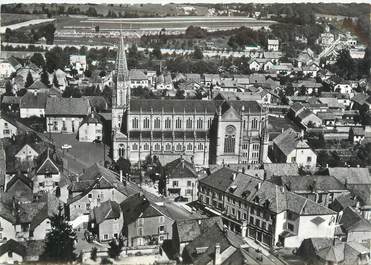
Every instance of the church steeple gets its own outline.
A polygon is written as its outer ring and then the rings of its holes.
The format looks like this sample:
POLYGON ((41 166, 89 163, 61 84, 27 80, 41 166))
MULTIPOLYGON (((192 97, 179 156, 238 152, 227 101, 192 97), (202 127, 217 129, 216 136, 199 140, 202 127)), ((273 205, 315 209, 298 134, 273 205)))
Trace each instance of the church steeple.
POLYGON ((113 79, 115 85, 113 99, 113 107, 122 107, 126 110, 128 108, 130 96, 130 85, 129 74, 126 57, 125 50, 124 40, 121 34, 120 37, 117 54, 116 59, 115 71, 113 79))
POLYGON ((116 60, 115 70, 113 76, 114 87, 113 91, 112 100, 112 128, 114 132, 119 131, 122 129, 124 113, 129 109, 130 99, 130 80, 125 51, 124 39, 121 33, 120 36, 116 60))

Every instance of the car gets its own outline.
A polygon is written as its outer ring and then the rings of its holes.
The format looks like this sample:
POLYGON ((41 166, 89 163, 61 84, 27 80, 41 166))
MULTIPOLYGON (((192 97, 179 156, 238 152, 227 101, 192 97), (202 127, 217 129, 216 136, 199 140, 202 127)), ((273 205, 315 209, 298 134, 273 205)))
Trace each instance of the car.
POLYGON ((175 198, 174 201, 177 202, 188 202, 188 198, 186 198, 182 196, 179 196, 175 198))
POLYGON ((65 144, 61 146, 61 149, 71 149, 72 147, 72 146, 68 144, 65 144))
POLYGON ((94 141, 93 139, 93 143, 96 143, 99 144, 103 142, 99 139, 95 139, 94 141))

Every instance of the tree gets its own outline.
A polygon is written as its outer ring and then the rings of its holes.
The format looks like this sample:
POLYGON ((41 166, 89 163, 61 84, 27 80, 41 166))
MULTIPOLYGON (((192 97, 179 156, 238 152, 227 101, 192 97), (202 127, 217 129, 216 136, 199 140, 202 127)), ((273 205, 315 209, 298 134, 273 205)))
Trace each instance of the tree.
POLYGON ((46 44, 53 44, 54 42, 54 34, 56 29, 53 23, 49 23, 40 29, 40 31, 45 38, 46 40, 46 44))
POLYGON ((86 15, 91 17, 95 17, 98 16, 96 9, 93 7, 89 7, 87 11, 86 10, 86 15))
POLYGON ((46 235, 44 252, 42 254, 40 258, 42 261, 53 262, 61 262, 65 263, 74 261, 76 258, 74 251, 74 244, 76 239, 76 235, 72 227, 68 222, 66 216, 62 212, 62 207, 58 208, 58 213, 51 217, 51 230, 46 235))
POLYGON ((109 244, 108 254, 110 258, 116 259, 117 258, 120 256, 122 247, 123 247, 123 243, 122 240, 113 239, 109 244))
POLYGON ((156 45, 156 48, 155 46, 151 53, 151 57, 153 57, 157 59, 161 59, 162 55, 161 50, 159 45, 156 45))
POLYGON ((47 86, 51 85, 50 84, 49 80, 49 76, 45 68, 46 67, 44 67, 41 74, 40 78, 41 82, 45 84, 47 86))
POLYGON ((31 72, 29 71, 27 75, 25 84, 25 88, 27 88, 33 84, 34 82, 31 72))
POLYGON ((301 86, 299 89, 298 96, 302 96, 306 95, 307 91, 306 87, 305 86, 301 86))
POLYGON ((193 58, 196 59, 202 59, 203 57, 203 53, 201 49, 197 46, 196 46, 193 53, 193 58))
POLYGON ((119 170, 122 170, 123 175, 125 175, 130 174, 131 164, 129 160, 122 157, 120 157, 117 161, 117 166, 119 170))
POLYGON ((184 99, 185 97, 185 91, 180 89, 178 89, 175 96, 176 99, 184 99))
POLYGON ((91 251, 91 255, 90 256, 91 260, 96 261, 97 257, 97 248, 95 247, 93 247, 91 251))
POLYGON ((13 91, 13 87, 11 82, 8 79, 5 84, 5 91, 4 95, 7 96, 12 96, 14 95, 13 91))
POLYGON ((6 28, 5 33, 5 37, 4 35, 5 42, 10 42, 10 41, 12 34, 12 30, 10 28, 6 28))
POLYGON ((37 66, 42 68, 43 66, 44 68, 45 62, 43 55, 39 53, 34 53, 32 57, 31 56, 30 61, 36 65, 37 66))
POLYGON ((54 73, 53 78, 53 84, 55 88, 59 88, 59 85, 58 80, 56 74, 57 73, 54 73))
POLYGON ((158 192, 163 195, 166 196, 166 176, 165 169, 163 168, 161 168, 160 179, 159 177, 158 188, 158 192))
POLYGON ((89 78, 92 76, 92 72, 88 69, 87 68, 84 72, 84 75, 89 78))

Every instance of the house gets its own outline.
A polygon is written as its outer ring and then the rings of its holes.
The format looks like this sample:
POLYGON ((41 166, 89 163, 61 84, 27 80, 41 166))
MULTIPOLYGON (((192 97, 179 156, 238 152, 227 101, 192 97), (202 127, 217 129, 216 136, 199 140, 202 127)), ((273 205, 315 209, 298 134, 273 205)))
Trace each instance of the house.
POLYGON ((216 223, 220 226, 223 226, 222 220, 219 215, 214 217, 206 218, 201 220, 197 220, 193 219, 189 220, 184 220, 176 221, 173 226, 173 233, 172 244, 176 254, 174 258, 181 257, 185 246, 186 246, 202 234, 206 232, 212 226, 216 223))
POLYGON ((131 69, 129 73, 130 81, 130 87, 133 88, 141 87, 143 88, 147 88, 149 87, 149 83, 147 75, 141 70, 137 69, 131 69))
POLYGON ((335 91, 333 92, 341 92, 339 93, 343 94, 353 95, 353 90, 352 86, 348 83, 339 83, 335 85, 333 90, 335 91))
POLYGON ((201 75, 199 74, 191 73, 187 73, 183 75, 185 76, 185 80, 189 81, 193 81, 200 84, 201 82, 201 75))
POLYGON ((95 112, 92 112, 86 116, 82 121, 80 126, 78 130, 78 138, 80 142, 92 142, 96 140, 102 141, 103 137, 103 123, 99 115, 95 112))
POLYGON ((278 51, 279 49, 279 40, 277 39, 268 39, 268 51, 278 51))
POLYGON ((48 146, 45 151, 36 159, 35 164, 35 169, 32 175, 33 185, 33 192, 37 193, 40 191, 45 191, 49 193, 54 192, 60 188, 59 184, 61 180, 61 176, 63 167, 63 163, 61 159, 57 154, 56 150, 51 150, 48 146))
POLYGON ((369 264, 370 258, 369 249, 363 245, 359 243, 355 242, 341 242, 335 239, 329 238, 312 238, 308 239, 305 239, 300 247, 297 252, 297 255, 303 257, 308 264, 312 264, 325 265, 332 264, 351 265, 356 264, 365 265, 369 264))
POLYGON ((173 82, 171 77, 170 73, 166 74, 162 74, 158 76, 157 77, 156 79, 155 90, 161 90, 159 91, 167 90, 169 91, 174 90, 173 82))
POLYGON ((230 230, 245 237, 251 238, 268 247, 276 246, 293 247, 299 247, 302 241, 307 238, 314 237, 333 237, 335 231, 336 217, 337 213, 311 200, 294 193, 269 181, 264 180, 245 174, 237 172, 227 167, 224 167, 199 180, 199 202, 205 210, 211 213, 217 214, 222 217, 224 225, 230 230))
POLYGON ((198 175, 193 164, 187 161, 181 157, 165 165, 165 170, 166 178, 168 183, 166 186, 167 191, 167 195, 173 197, 185 197, 188 201, 192 201, 197 200, 198 182, 198 175))
POLYGON ((151 244, 159 245, 166 239, 172 239, 172 228, 173 220, 171 219, 160 211, 152 204, 143 195, 138 193, 124 200, 120 205, 123 215, 124 223, 123 234, 127 239, 127 246, 132 246, 136 247, 151 244))
POLYGON ((8 205, 7 203, 0 201, 0 220, 1 226, 0 237, 0 241, 2 242, 6 240, 16 239, 16 233, 15 228, 16 222, 17 220, 11 205, 8 205))
POLYGON ((273 64, 269 59, 261 58, 254 58, 249 61, 249 69, 252 71, 266 71, 271 69, 273 65, 273 64))
POLYGON ((19 110, 20 100, 21 97, 13 96, 3 96, 2 102, 1 103, 1 107, 4 109, 6 109, 14 112, 15 111, 19 110))
POLYGON ((332 168, 328 168, 326 173, 333 176, 343 183, 359 202, 359 203, 355 208, 360 211, 363 217, 367 219, 367 220, 371 220, 371 211, 369 210, 371 206, 371 177, 368 168, 354 167, 336 167, 332 168))
POLYGON ((297 121, 305 128, 320 127, 322 124, 322 120, 317 116, 308 108, 305 108, 301 111, 300 111, 296 118, 297 118, 297 121))
POLYGON ((16 264, 21 263, 24 261, 24 257, 26 254, 26 248, 22 243, 15 241, 11 239, 0 245, 0 263, 3 264, 16 264))
POLYGON ((22 202, 31 202, 33 199, 33 183, 31 179, 25 176, 22 172, 18 171, 16 175, 13 177, 6 183, 4 191, 12 198, 13 198, 17 201, 22 202))
POLYGON ((109 200, 120 203, 130 196, 137 193, 138 191, 137 187, 128 181, 124 180, 122 176, 120 177, 110 170, 96 163, 85 170, 80 176, 77 176, 76 180, 69 187, 69 197, 67 203, 69 219, 73 220, 82 215, 88 215, 93 208, 100 205, 103 202, 109 200))
POLYGON ((354 143, 354 144, 359 143, 360 143, 364 140, 365 136, 365 131, 363 127, 352 127, 349 132, 349 137, 350 141, 354 143))
POLYGON ((87 65, 86 56, 84 55, 70 55, 70 66, 71 64, 73 69, 77 70, 77 71, 79 75, 83 74, 86 69, 87 69, 87 65))
POLYGON ((88 99, 84 98, 59 98, 49 97, 46 102, 45 117, 46 117, 47 131, 53 133, 77 133, 80 125, 83 120, 87 115, 91 113, 91 107, 88 99))
POLYGON ((22 67, 22 65, 16 57, 12 56, 5 60, 0 61, 0 77, 2 78, 6 78, 10 77, 12 73, 15 73, 18 69, 22 67))
POLYGON ((35 214, 30 223, 29 230, 29 236, 31 240, 44 240, 47 234, 51 229, 51 218, 55 215, 61 210, 63 210, 63 202, 61 201, 53 195, 48 194, 45 201, 39 211, 35 214))
POLYGON ((273 160, 278 163, 296 163, 299 167, 303 167, 308 169, 312 169, 316 167, 317 160, 317 156, 315 152, 314 152, 303 138, 303 136, 295 131, 291 128, 289 128, 280 135, 276 137, 273 141, 273 160))
POLYGON ((68 76, 67 73, 62 70, 58 68, 58 69, 53 72, 55 73, 49 74, 49 83, 53 85, 54 85, 54 87, 60 91, 64 91, 67 85, 68 85, 67 76, 68 76), (54 84, 54 76, 56 77, 57 83, 59 85, 54 84))
POLYGON ((215 223, 209 227, 206 231, 195 238, 184 248, 181 259, 184 263, 188 264, 209 265, 207 264, 224 265, 230 264, 237 265, 251 264, 262 265, 262 264, 269 265, 282 265, 286 264, 283 260, 271 254, 263 254, 263 252, 257 250, 248 244, 246 244, 243 237, 239 235, 237 235, 230 231, 225 231, 221 225, 215 223))
POLYGON ((20 118, 40 117, 44 117, 45 115, 45 110, 48 97, 47 93, 38 92, 38 90, 34 90, 32 91, 28 91, 25 95, 24 94, 20 100, 20 118))
POLYGON ((333 176, 319 175, 305 175, 307 176, 299 175, 283 175, 279 176, 272 177, 272 182, 278 185, 283 186, 288 190, 307 198, 312 200, 317 203, 328 207, 336 198, 346 194, 350 193, 342 183, 333 176))
POLYGON ((203 77, 203 82, 205 86, 210 87, 211 84, 216 85, 220 85, 221 81, 220 75, 218 74, 204 74, 203 77))
POLYGON ((370 243, 371 237, 371 222, 359 214, 355 209, 351 207, 346 207, 342 212, 339 217, 339 224, 343 234, 344 234, 344 240, 347 242, 357 242, 366 245, 370 243))
POLYGON ((4 116, 6 115, 2 115, 0 110, 0 139, 7 138, 8 138, 14 135, 17 135, 17 127, 15 126, 15 122, 14 122, 9 119, 4 116))
POLYGON ((96 235, 99 242, 105 241, 109 241, 113 239, 119 239, 119 237, 123 228, 123 215, 121 211, 120 206, 117 202, 109 200, 103 202, 98 206, 94 207, 90 212, 89 219, 90 230, 96 235))

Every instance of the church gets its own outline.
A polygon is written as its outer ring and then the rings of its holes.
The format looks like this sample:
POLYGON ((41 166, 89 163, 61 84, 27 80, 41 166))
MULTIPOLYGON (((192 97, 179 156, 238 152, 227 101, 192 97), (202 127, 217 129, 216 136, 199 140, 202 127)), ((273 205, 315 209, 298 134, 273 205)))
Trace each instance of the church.
POLYGON ((148 156, 157 156, 163 165, 181 156, 198 166, 206 167, 211 164, 257 164, 266 162, 268 154, 267 116, 268 111, 255 101, 196 100, 190 99, 131 99, 130 90, 130 82, 123 39, 121 36, 118 50, 114 75, 114 86, 112 100, 113 158, 116 162, 120 157, 128 158, 133 164, 142 161, 148 156))

